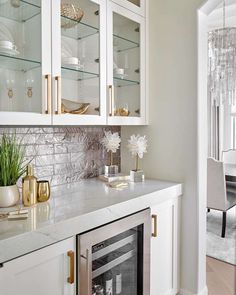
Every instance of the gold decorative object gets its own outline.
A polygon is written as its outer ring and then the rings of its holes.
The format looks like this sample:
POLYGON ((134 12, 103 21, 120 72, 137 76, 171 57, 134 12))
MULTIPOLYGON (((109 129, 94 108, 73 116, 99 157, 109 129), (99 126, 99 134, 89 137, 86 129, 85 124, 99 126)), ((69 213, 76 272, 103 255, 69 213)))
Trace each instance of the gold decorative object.
POLYGON ((129 116, 130 115, 130 111, 126 108, 118 108, 117 110, 116 108, 114 112, 115 116, 129 116))
POLYGON ((27 174, 22 180, 22 198, 24 206, 31 206, 36 204, 37 202, 37 179, 33 174, 33 167, 30 165, 28 165, 27 168, 27 174))
POLYGON ((78 1, 67 0, 63 0, 61 6, 61 16, 63 17, 65 17, 61 19, 61 27, 65 29, 69 29, 75 26, 80 22, 84 15, 84 11, 80 8, 78 3, 76 2, 78 1))
POLYGON ((61 108, 62 113, 79 114, 85 114, 87 111, 90 105, 90 103, 84 103, 76 102, 64 99, 62 99, 61 108))
POLYGON ((49 200, 50 196, 50 188, 49 181, 45 180, 40 180, 42 181, 38 181, 38 202, 44 202, 49 200))

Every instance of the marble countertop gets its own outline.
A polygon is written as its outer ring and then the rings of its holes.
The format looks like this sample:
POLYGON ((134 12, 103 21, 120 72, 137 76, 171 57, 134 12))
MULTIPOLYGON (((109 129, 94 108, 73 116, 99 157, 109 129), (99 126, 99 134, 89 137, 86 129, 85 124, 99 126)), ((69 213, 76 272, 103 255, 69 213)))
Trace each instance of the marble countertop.
MULTIPOLYGON (((116 189, 108 187, 106 184, 96 179, 91 179, 68 185, 59 186, 52 189, 52 196, 49 202, 44 203, 40 203, 29 209, 29 216, 27 220, 16 221, 0 220, 0 264, 25 254, 81 233, 107 223, 144 209, 168 199, 180 196, 182 193, 182 185, 177 183, 154 180, 147 180, 142 183, 130 183, 128 187, 124 189, 116 189)), ((0 209, 0 212, 4 211, 0 209)))

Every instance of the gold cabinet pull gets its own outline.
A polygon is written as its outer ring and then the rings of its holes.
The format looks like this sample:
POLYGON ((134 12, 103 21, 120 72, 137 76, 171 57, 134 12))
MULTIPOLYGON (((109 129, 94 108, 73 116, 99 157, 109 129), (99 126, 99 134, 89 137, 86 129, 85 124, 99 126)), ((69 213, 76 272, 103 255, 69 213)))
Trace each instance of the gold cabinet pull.
POLYGON ((52 93, 51 80, 51 75, 47 74, 46 76, 45 74, 45 78, 47 82, 47 97, 46 108, 45 113, 47 114, 51 114, 51 97, 52 93))
POLYGON ((109 110, 109 116, 114 116, 114 104, 113 106, 114 102, 114 89, 113 85, 109 85, 109 97, 110 103, 109 108, 110 112, 109 110))
POLYGON ((152 233, 152 237, 157 237, 157 215, 153 214, 152 217, 152 218, 154 225, 154 232, 152 233))
POLYGON ((69 256, 70 262, 69 260, 70 268, 70 275, 67 280, 68 283, 73 284, 74 282, 74 252, 72 251, 68 251, 67 254, 68 258, 69 256))
POLYGON ((56 114, 60 115, 61 113, 61 78, 60 76, 56 76, 55 79, 57 83, 57 109, 56 114))

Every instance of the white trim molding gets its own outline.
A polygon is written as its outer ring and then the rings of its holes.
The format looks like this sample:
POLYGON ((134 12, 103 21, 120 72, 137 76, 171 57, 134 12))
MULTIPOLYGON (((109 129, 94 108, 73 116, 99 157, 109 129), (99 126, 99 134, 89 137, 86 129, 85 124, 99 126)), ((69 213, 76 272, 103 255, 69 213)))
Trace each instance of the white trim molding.
POLYGON ((205 287, 201 292, 197 293, 193 293, 189 291, 182 289, 180 291, 178 295, 208 295, 208 289, 206 285, 205 287))

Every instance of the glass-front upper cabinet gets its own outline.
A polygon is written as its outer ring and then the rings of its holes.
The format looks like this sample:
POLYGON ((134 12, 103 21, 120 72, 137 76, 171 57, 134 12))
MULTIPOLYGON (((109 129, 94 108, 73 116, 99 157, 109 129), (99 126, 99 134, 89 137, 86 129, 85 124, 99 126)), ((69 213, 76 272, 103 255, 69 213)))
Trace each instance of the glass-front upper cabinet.
POLYGON ((108 89, 109 113, 108 124, 114 125, 137 124, 145 124, 146 116, 145 93, 145 78, 146 74, 145 65, 146 54, 145 49, 146 44, 145 39, 145 19, 142 17, 112 2, 109 2, 108 17, 108 89))
POLYGON ((0 0, 0 124, 3 125, 47 125, 51 124, 51 80, 50 76, 51 72, 51 12, 50 1, 46 0, 0 0))
POLYGON ((106 0, 54 0, 52 3, 52 23, 54 24, 52 30, 52 50, 53 54, 52 59, 53 91, 53 124, 58 125, 73 125, 84 124, 93 125, 106 123, 106 0))
POLYGON ((147 5, 148 0, 110 0, 134 12, 143 16, 145 16, 145 12, 147 9, 146 5, 147 5))

